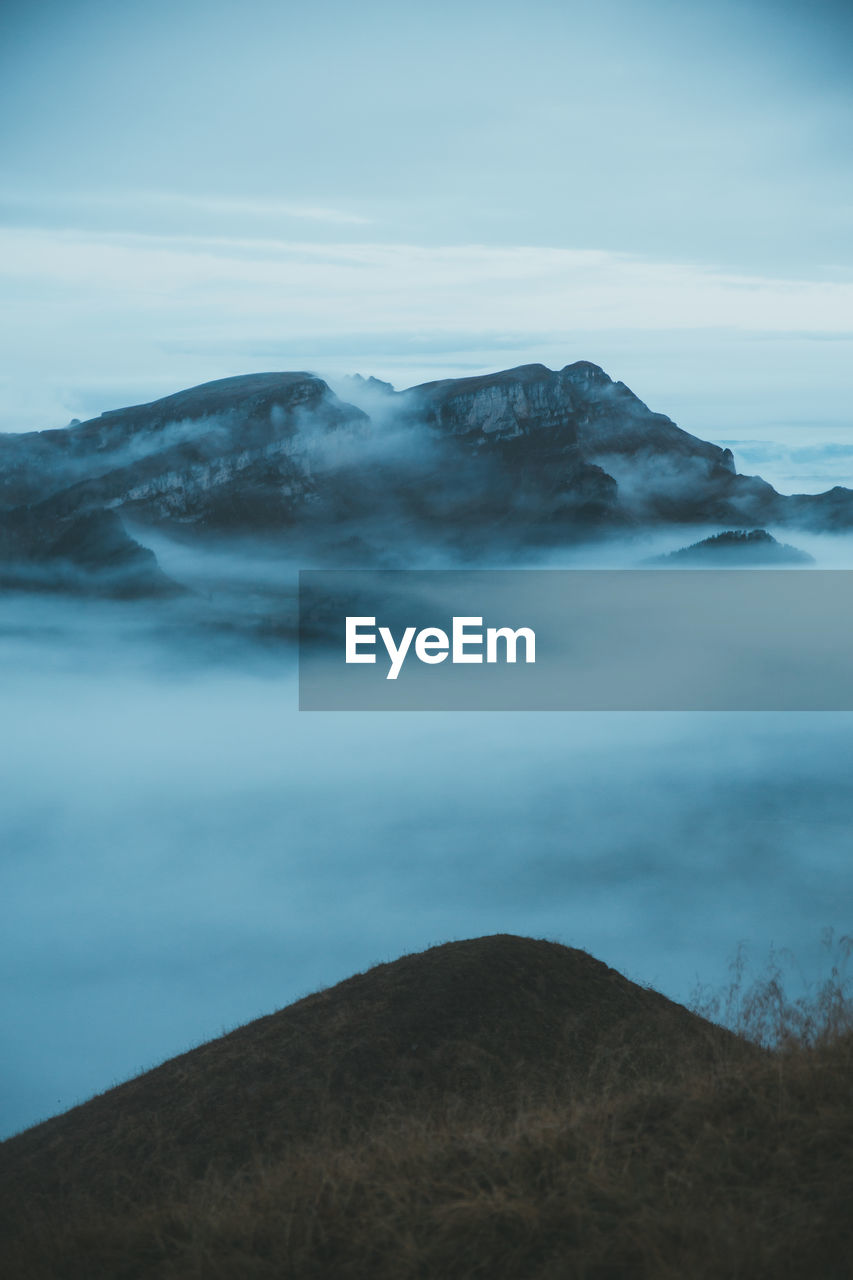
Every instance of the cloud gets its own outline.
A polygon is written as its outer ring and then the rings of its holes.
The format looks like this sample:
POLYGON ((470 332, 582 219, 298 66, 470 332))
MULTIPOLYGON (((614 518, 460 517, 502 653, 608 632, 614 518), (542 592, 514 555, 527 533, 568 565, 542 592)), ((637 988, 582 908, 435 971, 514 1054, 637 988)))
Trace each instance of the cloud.
POLYGON ((853 281, 737 274, 720 268, 595 249, 528 245, 426 244, 252 235, 143 233, 0 225, 0 281, 7 303, 0 328, 7 369, 0 415, 0 429, 16 430, 54 425, 222 376, 271 368, 303 367, 335 375, 358 370, 405 385, 458 371, 473 372, 538 360, 556 365, 588 357, 629 383, 646 400, 676 416, 683 410, 676 394, 686 378, 695 401, 685 427, 718 435, 718 412, 706 423, 700 415, 722 392, 745 403, 774 393, 802 418, 827 414, 818 402, 830 392, 846 405, 844 363, 853 305, 853 281))
POLYGON ((145 192, 141 193, 123 193, 119 196, 107 197, 108 201, 128 205, 140 202, 167 207, 184 208, 206 213, 266 218, 286 217, 335 224, 367 225, 371 219, 339 209, 297 202, 255 199, 237 199, 225 197, 180 194, 165 192, 145 192))
POLYGON ((110 212, 120 213, 125 221, 129 212, 153 215, 193 215, 233 218, 264 219, 297 219, 337 225, 367 225, 371 220, 349 211, 305 201, 255 198, 235 198, 210 194, 192 194, 162 190, 130 190, 95 192, 53 192, 47 197, 37 193, 21 191, 10 193, 7 188, 5 199, 7 205, 26 208, 47 216, 54 223, 71 213, 75 222, 88 214, 110 212))
POLYGON ((291 666, 205 665, 193 640, 178 665, 139 634, 153 620, 132 610, 5 599, 0 609, 0 658, 15 677, 4 696, 3 774, 0 963, 6 977, 4 1021, 17 1029, 4 1060, 0 1133, 7 1133, 197 1041, 383 959, 449 938, 503 931, 558 937, 683 999, 697 978, 725 978, 724 960, 741 938, 762 950, 773 939, 803 954, 825 924, 844 928, 853 799, 849 785, 849 715, 447 715, 299 715, 291 666))
POLYGON ((237 237, 105 233, 6 226, 0 229, 1 274, 24 308, 31 299, 80 307, 85 321, 90 302, 119 308, 125 315, 140 308, 159 315, 171 331, 193 322, 192 332, 232 331, 248 322, 260 333, 267 326, 279 336, 302 336, 348 326, 401 331, 441 330, 449 334, 487 331, 535 332, 582 327, 591 331, 630 328, 636 330, 725 327, 754 332, 849 333, 853 282, 740 275, 702 265, 673 263, 600 250, 525 246, 446 245, 436 246, 376 242, 336 243, 237 237))

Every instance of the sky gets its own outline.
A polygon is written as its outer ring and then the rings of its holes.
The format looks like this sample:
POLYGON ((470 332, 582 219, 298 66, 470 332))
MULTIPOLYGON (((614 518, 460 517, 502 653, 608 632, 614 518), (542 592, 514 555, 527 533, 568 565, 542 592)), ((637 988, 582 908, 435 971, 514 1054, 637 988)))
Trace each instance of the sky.
POLYGON ((110 4, 97 0, 9 2, 0 21, 0 109, 8 126, 0 148, 0 430, 52 427, 213 378, 258 370, 305 368, 329 377, 357 371, 398 385, 539 361, 557 367, 583 357, 597 363, 688 429, 718 441, 814 446, 848 441, 853 373, 853 91, 847 58, 853 26, 850 8, 828 0, 684 5, 664 0, 601 0, 597 3, 433 3, 416 9, 373 0, 354 6, 327 0, 308 6, 272 0, 110 4))

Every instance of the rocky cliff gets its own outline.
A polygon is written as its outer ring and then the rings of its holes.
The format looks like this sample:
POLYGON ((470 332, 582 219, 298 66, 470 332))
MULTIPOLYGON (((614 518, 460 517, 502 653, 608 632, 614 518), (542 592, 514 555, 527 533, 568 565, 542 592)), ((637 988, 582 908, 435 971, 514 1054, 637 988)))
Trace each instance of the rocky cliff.
MULTIPOLYGON (((745 528, 774 524, 824 530, 853 528, 853 492, 838 488, 821 495, 782 496, 760 478, 737 475, 731 453, 683 431, 593 364, 579 361, 556 372, 535 364, 483 376, 434 382, 399 393, 375 379, 351 379, 352 398, 370 406, 369 413, 335 394, 323 380, 309 373, 268 373, 223 379, 56 431, 0 436, 0 556, 22 582, 29 562, 50 563, 81 519, 115 513, 87 533, 87 574, 97 574, 97 528, 102 530, 104 570, 115 565, 122 518, 199 537, 251 534, 280 538, 308 564, 346 555, 360 563, 379 563, 390 547, 450 547, 457 553, 563 543, 621 528, 653 524, 713 522, 745 528)), ((126 538, 128 565, 135 544, 126 538)))

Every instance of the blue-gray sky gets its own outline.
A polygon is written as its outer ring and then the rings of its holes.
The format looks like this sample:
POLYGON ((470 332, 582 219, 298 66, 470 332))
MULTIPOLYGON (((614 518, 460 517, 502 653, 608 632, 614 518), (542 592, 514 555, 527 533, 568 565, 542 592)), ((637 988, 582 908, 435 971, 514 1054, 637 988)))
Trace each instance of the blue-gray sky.
POLYGON ((540 359, 556 366, 578 357, 597 360, 655 406, 705 435, 749 439, 819 429, 827 439, 848 428, 853 362, 853 91, 848 64, 853 18, 845 5, 829 2, 679 4, 669 0, 601 0, 597 3, 435 3, 415 9, 374 0, 355 6, 327 0, 308 6, 262 0, 114 5, 98 0, 5 5, 0 36, 0 104, 7 127, 0 155, 0 285, 7 300, 1 330, 0 429, 53 425, 209 378, 265 368, 308 367, 327 375, 356 370, 388 377, 397 384, 540 359))

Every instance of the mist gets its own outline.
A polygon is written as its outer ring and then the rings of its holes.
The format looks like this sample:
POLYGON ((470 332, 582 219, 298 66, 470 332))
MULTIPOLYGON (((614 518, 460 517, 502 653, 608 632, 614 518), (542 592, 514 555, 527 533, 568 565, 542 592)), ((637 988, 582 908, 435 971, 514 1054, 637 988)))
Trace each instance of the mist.
MULTIPOLYGON (((849 714, 515 713, 396 715, 297 712, 295 654, 286 639, 267 644, 205 623, 206 597, 196 592, 188 600, 114 603, 6 595, 0 602, 0 663, 15 675, 2 690, 0 821, 4 1025, 12 1030, 4 1056, 0 1133, 9 1134, 192 1045, 370 965, 445 940, 501 931, 547 937, 586 949, 631 976, 684 1000, 697 982, 724 983, 727 961, 742 940, 761 958, 772 943, 793 950, 805 981, 818 973, 820 931, 848 928, 853 718, 849 714)), ((235 553, 227 566, 209 554, 240 581, 248 567, 235 553)), ((633 546, 610 542, 607 555, 634 556, 633 546)), ((278 566, 270 589, 284 590, 289 576, 278 566)), ((201 555, 175 544, 175 555, 201 555)))

